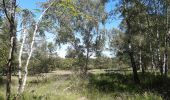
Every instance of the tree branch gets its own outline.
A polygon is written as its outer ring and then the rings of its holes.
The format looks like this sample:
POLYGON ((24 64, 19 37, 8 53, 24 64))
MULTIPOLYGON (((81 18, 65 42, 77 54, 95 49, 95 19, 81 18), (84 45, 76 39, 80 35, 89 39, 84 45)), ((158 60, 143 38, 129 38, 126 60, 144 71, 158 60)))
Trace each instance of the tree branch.
POLYGON ((5 5, 5 0, 3 0, 3 9, 6 16, 9 22, 12 23, 7 13, 6 4, 5 5))

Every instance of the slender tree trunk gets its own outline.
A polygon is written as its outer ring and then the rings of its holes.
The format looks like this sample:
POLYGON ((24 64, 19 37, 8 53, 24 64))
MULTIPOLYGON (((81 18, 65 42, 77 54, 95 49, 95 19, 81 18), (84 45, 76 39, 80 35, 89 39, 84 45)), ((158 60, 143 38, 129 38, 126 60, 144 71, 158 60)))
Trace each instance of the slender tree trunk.
POLYGON ((132 36, 131 29, 131 25, 129 20, 127 17, 126 21, 127 27, 127 32, 126 33, 128 34, 128 38, 129 50, 128 49, 130 59, 133 72, 133 75, 134 81, 137 85, 138 83, 139 85, 140 81, 138 77, 137 69, 134 57, 134 53, 133 48, 131 41, 132 36))
POLYGON ((15 18, 16 2, 16 0, 11 0, 11 8, 9 12, 9 15, 6 7, 6 5, 5 0, 3 0, 3 7, 4 7, 3 9, 6 17, 9 23, 10 40, 10 42, 9 52, 7 66, 6 70, 7 69, 6 84, 6 100, 10 100, 11 96, 11 81, 12 67, 14 59, 14 53, 16 41, 16 33, 15 18))
POLYGON ((22 70, 22 60, 23 48, 25 43, 26 37, 26 30, 24 27, 23 32, 23 36, 21 45, 18 59, 19 63, 18 68, 19 69, 18 72, 18 82, 19 80, 18 89, 18 93, 16 94, 20 94, 22 90, 22 72, 21 74, 22 70))
MULTIPOLYGON (((130 23, 132 15, 131 17, 128 16, 129 14, 128 10, 126 13, 127 17, 126 15, 126 21, 125 19, 127 27, 126 33, 128 36, 128 44, 129 46, 128 51, 131 63, 131 66, 133 71, 133 75, 134 81, 136 84, 140 84, 140 81, 138 76, 136 62, 135 64, 134 54, 132 42, 131 39, 132 41, 132 30, 131 21, 130 23)), ((127 9, 128 3, 129 2, 125 0, 124 2, 125 4, 125 10, 126 8, 125 12, 127 9)))
MULTIPOLYGON (((143 73, 144 73, 143 70, 144 70, 142 64, 142 49, 141 51, 142 47, 142 39, 139 39, 139 67, 142 72, 143 73)), ((140 22, 140 18, 138 18, 138 22, 139 28, 142 28, 141 27, 140 22)), ((139 35, 142 35, 141 30, 139 29, 139 35)))
MULTIPOLYGON (((161 75, 163 75, 163 69, 161 61, 160 50, 160 37, 158 29, 158 25, 156 25, 156 30, 157 44, 157 55, 158 61, 157 66, 160 70, 161 75)), ((156 24, 158 21, 158 19, 156 19, 156 24)))
POLYGON ((163 72, 163 73, 166 77, 167 76, 168 66, 168 57, 167 50, 165 50, 164 57, 163 72))
POLYGON ((137 85, 138 84, 140 83, 140 79, 139 81, 137 70, 136 63, 135 63, 133 51, 131 43, 129 43, 129 54, 131 62, 132 69, 133 71, 133 75, 134 81, 137 85))
POLYGON ((132 41, 132 34, 133 36, 132 32, 131 19, 134 19, 132 17, 134 16, 130 16, 130 14, 128 10, 127 11, 128 3, 129 3, 128 0, 124 0, 125 8, 124 7, 125 11, 126 14, 125 15, 126 19, 125 19, 127 27, 126 33, 128 37, 128 44, 129 46, 128 51, 127 49, 130 58, 132 70, 133 70, 133 74, 134 82, 137 84, 141 83, 140 82, 137 71, 137 67, 135 62, 134 55, 133 47, 132 43, 131 39, 132 41))
POLYGON ((37 33, 39 25, 40 22, 42 18, 45 14, 47 10, 51 7, 54 2, 52 2, 43 12, 40 16, 35 26, 35 28, 33 34, 31 45, 30 49, 31 47, 31 49, 27 59, 26 64, 24 68, 24 75, 21 87, 21 93, 23 93, 23 91, 24 91, 27 79, 28 71, 28 67, 30 60, 32 56, 34 43, 35 43, 35 37, 37 33))
POLYGON ((21 88, 21 92, 23 92, 26 84, 28 72, 28 68, 29 62, 31 58, 33 52, 33 48, 35 40, 35 38, 38 28, 38 24, 36 24, 35 28, 32 39, 31 46, 31 50, 28 56, 28 58, 26 62, 26 64, 24 70, 24 75, 22 84, 21 88))
POLYGON ((6 84, 6 100, 10 100, 11 94, 11 78, 12 70, 11 72, 12 66, 12 64, 14 60, 14 51, 15 45, 14 47, 15 43, 15 36, 12 36, 11 39, 10 48, 8 60, 7 67, 7 71, 6 84))
POLYGON ((150 16, 146 16, 147 22, 148 27, 147 25, 148 28, 149 40, 150 53, 151 57, 151 64, 152 68, 151 66, 153 72, 156 74, 156 68, 154 60, 154 52, 151 40, 152 38, 151 37, 151 33, 153 33, 153 31, 150 24, 149 17, 150 16))
POLYGON ((165 34, 165 42, 164 46, 165 44, 164 49, 165 47, 164 54, 163 62, 162 71, 163 69, 162 73, 166 76, 167 76, 167 62, 168 56, 167 52, 168 54, 167 49, 167 36, 165 34))
POLYGON ((140 69, 142 72, 143 75, 145 72, 144 66, 142 64, 142 54, 141 49, 140 47, 139 56, 139 65, 140 69))
POLYGON ((150 42, 150 47, 151 57, 151 61, 152 69, 155 74, 156 71, 156 67, 154 61, 154 55, 152 45, 150 42))
POLYGON ((89 44, 90 40, 90 34, 89 32, 87 38, 88 42, 87 40, 87 44, 86 47, 87 45, 86 49, 87 47, 86 51, 87 49, 86 54, 86 59, 84 71, 85 76, 87 74, 87 70, 89 59, 89 48, 90 42, 89 44))
POLYGON ((141 55, 141 49, 139 52, 139 66, 141 71, 142 69, 142 62, 141 57, 142 53, 141 55))
POLYGON ((163 73, 167 78, 168 64, 168 39, 169 41, 168 35, 170 34, 169 25, 169 11, 168 10, 170 9, 167 8, 167 18, 166 22, 167 26, 167 31, 165 35, 165 39, 164 46, 165 44, 164 49, 165 47, 164 54, 164 60, 163 69, 163 73))
POLYGON ((89 55, 89 47, 87 47, 87 48, 86 61, 84 70, 84 74, 88 73, 87 72, 88 67, 89 55))

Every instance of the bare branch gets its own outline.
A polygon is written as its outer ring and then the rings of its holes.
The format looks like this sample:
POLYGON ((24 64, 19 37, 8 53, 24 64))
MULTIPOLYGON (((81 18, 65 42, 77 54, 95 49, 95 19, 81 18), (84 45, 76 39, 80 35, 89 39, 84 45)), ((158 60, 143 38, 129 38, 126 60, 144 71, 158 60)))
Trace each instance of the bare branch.
POLYGON ((10 23, 12 23, 8 15, 6 7, 5 0, 3 0, 3 9, 6 16, 6 17, 10 23))

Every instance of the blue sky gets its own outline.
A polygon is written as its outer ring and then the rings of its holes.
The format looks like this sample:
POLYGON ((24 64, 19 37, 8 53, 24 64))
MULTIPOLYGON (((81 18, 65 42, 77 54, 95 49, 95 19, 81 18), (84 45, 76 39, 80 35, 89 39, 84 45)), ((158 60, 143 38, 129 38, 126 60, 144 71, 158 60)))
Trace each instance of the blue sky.
POLYGON ((32 10, 40 7, 36 4, 39 2, 43 2, 47 0, 18 0, 19 7, 20 5, 22 8, 26 8, 32 10))
MULTIPOLYGON (((43 2, 47 0, 18 0, 18 4, 21 8, 25 8, 30 10, 39 9, 38 1, 39 2, 43 2)), ((107 22, 105 26, 107 30, 114 28, 112 27, 117 28, 118 28, 119 24, 121 20, 115 19, 112 20, 107 22)), ((58 47, 57 51, 59 56, 64 58, 66 53, 66 48, 67 50, 68 45, 64 45, 59 49, 58 47)), ((105 9, 107 12, 108 12, 113 9, 114 9, 116 2, 110 2, 106 4, 105 9)), ((110 57, 111 57, 110 54, 110 52, 109 51, 105 51, 102 53, 110 57)), ((48 37, 48 41, 52 41, 53 39, 51 35, 46 36, 48 37)), ((39 16, 39 14, 35 14, 38 16, 39 16)), ((109 0, 111 1, 113 0, 109 0)))

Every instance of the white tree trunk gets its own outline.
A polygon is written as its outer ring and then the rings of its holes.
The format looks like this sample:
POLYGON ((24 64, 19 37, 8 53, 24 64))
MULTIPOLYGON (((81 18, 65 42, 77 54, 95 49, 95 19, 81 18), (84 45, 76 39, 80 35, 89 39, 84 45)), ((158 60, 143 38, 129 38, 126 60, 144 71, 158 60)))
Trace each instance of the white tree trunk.
POLYGON ((50 7, 46 8, 40 16, 35 26, 35 28, 33 34, 31 45, 31 50, 28 56, 28 58, 26 62, 26 64, 24 70, 24 75, 21 89, 21 92, 23 92, 26 84, 28 72, 28 66, 33 52, 33 48, 35 41, 35 37, 37 33, 39 25, 39 23, 40 23, 42 18, 45 14, 47 10, 51 7, 54 2, 53 2, 48 6, 50 7))
POLYGON ((166 54, 164 52, 164 57, 163 61, 164 59, 163 64, 163 74, 165 74, 166 61, 166 54))
POLYGON ((27 30, 24 26, 23 32, 23 36, 21 45, 18 59, 19 63, 18 69, 19 67, 18 74, 18 78, 19 82, 18 87, 18 93, 16 94, 20 94, 21 93, 22 81, 22 60, 23 48, 25 43, 26 37, 26 30, 27 30))
POLYGON ((31 46, 31 50, 28 56, 28 58, 26 62, 26 64, 24 70, 24 74, 23 81, 21 89, 21 92, 23 92, 25 87, 27 78, 28 70, 28 66, 30 59, 32 55, 34 42, 35 42, 35 38, 38 28, 38 24, 36 24, 35 28, 32 39, 31 46))
POLYGON ((139 56, 140 56, 139 59, 139 65, 141 72, 142 70, 142 53, 140 49, 139 56))
MULTIPOLYGON (((159 61, 158 64, 160 62, 161 58, 160 55, 160 50, 159 41, 158 39, 158 46, 157 51, 158 61, 159 61)), ((159 33, 157 33, 157 38, 159 39, 159 33)))
POLYGON ((165 35, 165 44, 164 42, 165 47, 163 48, 165 48, 164 52, 164 56, 163 67, 163 73, 166 77, 167 76, 168 66, 168 47, 169 45, 168 44, 170 32, 169 27, 169 12, 170 14, 169 10, 169 6, 167 9, 167 18, 166 22, 167 26, 167 33, 165 35))
POLYGON ((152 44, 150 42, 150 46, 151 58, 151 63, 152 67, 152 71, 156 76, 156 68, 154 60, 154 50, 152 48, 152 44))

